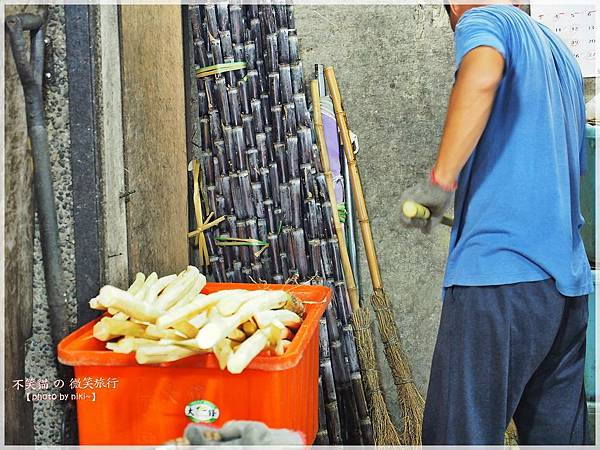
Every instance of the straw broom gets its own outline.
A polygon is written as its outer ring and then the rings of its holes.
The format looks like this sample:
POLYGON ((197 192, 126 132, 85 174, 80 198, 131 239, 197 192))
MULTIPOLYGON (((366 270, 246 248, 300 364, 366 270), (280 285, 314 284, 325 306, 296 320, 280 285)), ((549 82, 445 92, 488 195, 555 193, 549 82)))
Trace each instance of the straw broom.
POLYGON ((332 206, 334 223, 339 243, 341 260, 346 281, 347 290, 352 308, 352 324, 354 329, 359 357, 365 377, 372 417, 374 440, 377 445, 400 445, 400 440, 397 431, 391 419, 382 393, 373 340, 370 328, 371 318, 369 310, 361 308, 349 258, 342 226, 339 220, 331 170, 329 164, 329 159, 326 148, 321 114, 318 81, 314 80, 310 82, 313 108, 313 118, 318 146, 320 151, 323 168, 326 178, 329 197, 332 206))
POLYGON ((374 292, 371 298, 371 302, 376 314, 380 333, 384 346, 386 358, 391 369, 403 414, 403 428, 401 438, 402 444, 409 445, 421 445, 422 420, 424 407, 424 402, 413 381, 409 363, 401 348, 400 340, 390 303, 384 291, 370 225, 361 182, 351 142, 345 114, 342 106, 340 93, 336 78, 332 67, 328 67, 324 71, 335 112, 346 157, 349 165, 351 182, 356 206, 357 214, 360 225, 374 292))

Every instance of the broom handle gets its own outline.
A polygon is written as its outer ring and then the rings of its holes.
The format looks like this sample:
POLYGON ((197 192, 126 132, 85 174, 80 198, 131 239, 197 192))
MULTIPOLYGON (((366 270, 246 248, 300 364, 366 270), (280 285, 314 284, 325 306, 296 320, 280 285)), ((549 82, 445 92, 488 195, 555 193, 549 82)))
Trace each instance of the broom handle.
POLYGON ((332 172, 330 166, 328 152, 326 145, 320 105, 320 96, 318 82, 316 79, 311 82, 311 94, 313 109, 313 119, 315 128, 317 144, 320 151, 323 169, 327 185, 330 202, 332 207, 334 224, 339 243, 341 260, 349 298, 352 310, 355 311, 360 308, 359 297, 358 291, 356 286, 347 248, 343 228, 340 221, 337 206, 337 202, 334 188, 332 172))
POLYGON ((349 167, 350 176, 356 207, 358 220, 361 228, 368 265, 374 289, 382 289, 382 282, 370 224, 361 181, 350 137, 345 113, 342 106, 340 93, 337 81, 332 66, 325 69, 325 75, 329 90, 329 94, 332 100, 343 145, 346 157, 349 167))

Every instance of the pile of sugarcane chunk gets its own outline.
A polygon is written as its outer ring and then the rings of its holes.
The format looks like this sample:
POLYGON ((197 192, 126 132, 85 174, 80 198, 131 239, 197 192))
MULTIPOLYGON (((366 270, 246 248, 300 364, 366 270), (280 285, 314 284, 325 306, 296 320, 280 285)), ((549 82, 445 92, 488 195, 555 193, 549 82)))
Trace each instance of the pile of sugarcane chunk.
POLYGON ((108 315, 95 324, 92 335, 97 339, 106 342, 106 348, 115 352, 127 354, 134 352, 138 364, 154 364, 174 361, 194 355, 212 352, 216 357, 222 370, 227 369, 230 373, 240 374, 260 352, 272 355, 283 355, 301 324, 304 311, 304 304, 285 290, 223 290, 208 294, 200 293, 206 283, 206 277, 195 267, 189 266, 184 272, 159 278, 155 272, 147 276, 139 272, 127 291, 108 285, 101 288, 98 296, 90 300, 90 308, 107 311, 108 315))

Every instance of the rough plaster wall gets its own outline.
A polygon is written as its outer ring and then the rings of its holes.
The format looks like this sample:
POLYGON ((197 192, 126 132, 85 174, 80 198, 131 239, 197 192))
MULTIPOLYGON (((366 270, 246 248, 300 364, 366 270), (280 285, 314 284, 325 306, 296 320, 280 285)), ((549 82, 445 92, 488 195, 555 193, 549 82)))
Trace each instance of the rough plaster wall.
MULTIPOLYGON (((386 291, 393 304, 403 344, 412 366, 414 378, 421 393, 425 393, 439 318, 442 276, 450 231, 442 227, 429 236, 402 228, 398 220, 398 198, 403 190, 425 176, 433 163, 443 123, 447 98, 452 81, 453 47, 452 36, 445 12, 441 6, 387 6, 296 5, 295 9, 303 62, 307 76, 312 76, 315 62, 335 67, 351 129, 359 136, 360 149, 358 160, 386 291)), ((384 363, 381 368, 389 406, 395 421, 399 422, 400 414, 389 369, 384 363)), ((361 281, 365 301, 372 290, 364 253, 361 249, 361 281)), ((378 347, 379 359, 384 362, 383 347, 378 347)))
MULTIPOLYGON (((51 6, 49 12, 46 33, 52 44, 54 55, 54 78, 45 86, 45 109, 56 206, 58 215, 59 233, 66 294, 68 300, 70 325, 72 329, 76 322, 74 239, 73 234, 70 153, 69 120, 68 115, 68 94, 64 24, 64 6, 51 6)), ((26 362, 27 375, 31 378, 52 380, 56 379, 54 351, 51 344, 48 311, 45 291, 44 276, 38 228, 36 223, 34 254, 34 274, 33 335, 28 344, 28 352, 26 362)), ((60 443, 60 411, 52 401, 39 401, 34 404, 35 442, 39 444, 60 443)))

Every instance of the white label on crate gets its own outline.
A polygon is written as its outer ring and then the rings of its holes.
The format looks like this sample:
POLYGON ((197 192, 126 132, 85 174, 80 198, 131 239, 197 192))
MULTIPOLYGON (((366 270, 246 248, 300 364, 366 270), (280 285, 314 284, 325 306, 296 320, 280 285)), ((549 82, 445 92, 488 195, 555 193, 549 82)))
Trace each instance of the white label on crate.
POLYGON ((211 423, 217 420, 220 414, 219 408, 213 403, 209 401, 205 400, 197 400, 189 403, 185 408, 185 415, 192 421, 198 423, 211 423))

